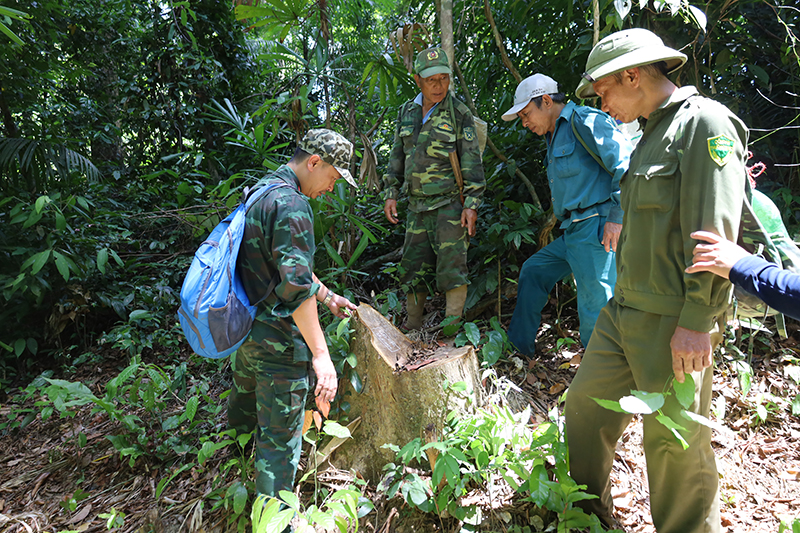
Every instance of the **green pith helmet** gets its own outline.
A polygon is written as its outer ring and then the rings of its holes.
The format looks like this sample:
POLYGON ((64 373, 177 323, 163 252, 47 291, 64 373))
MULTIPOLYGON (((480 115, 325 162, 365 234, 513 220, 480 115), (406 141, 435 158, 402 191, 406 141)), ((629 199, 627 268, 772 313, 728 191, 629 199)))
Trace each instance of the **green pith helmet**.
POLYGON ((682 66, 687 60, 687 55, 664 45, 663 40, 651 31, 640 28, 633 28, 614 33, 600 40, 593 48, 588 57, 583 77, 575 92, 577 98, 588 98, 596 95, 591 84, 608 76, 624 70, 665 60, 668 72, 672 72, 682 66))

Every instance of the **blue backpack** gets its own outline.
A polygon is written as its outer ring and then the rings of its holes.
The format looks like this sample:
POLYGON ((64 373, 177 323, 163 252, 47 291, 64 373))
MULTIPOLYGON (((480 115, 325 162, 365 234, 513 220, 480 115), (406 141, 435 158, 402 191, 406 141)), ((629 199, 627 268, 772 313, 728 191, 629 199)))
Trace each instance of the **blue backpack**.
POLYGON ((216 227, 198 249, 183 283, 180 294, 181 305, 178 311, 178 317, 185 336, 194 352, 202 356, 214 359, 223 358, 234 352, 248 338, 256 312, 256 305, 272 293, 280 277, 276 275, 271 281, 264 296, 258 301, 251 304, 241 281, 236 272, 236 263, 244 232, 246 212, 254 203, 272 189, 284 186, 278 182, 262 187, 251 194, 246 188, 242 203, 216 227))

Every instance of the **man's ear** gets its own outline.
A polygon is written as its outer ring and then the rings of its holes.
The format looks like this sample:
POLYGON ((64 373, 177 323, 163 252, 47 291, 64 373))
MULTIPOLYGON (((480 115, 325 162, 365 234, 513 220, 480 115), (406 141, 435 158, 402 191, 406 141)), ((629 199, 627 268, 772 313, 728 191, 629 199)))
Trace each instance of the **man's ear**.
POLYGON ((641 72, 638 66, 633 68, 628 69, 623 72, 623 83, 627 84, 633 87, 638 87, 641 81, 641 72))
POLYGON ((414 78, 415 82, 420 89, 421 89, 422 85, 421 82, 421 78, 418 74, 414 74, 414 78))
POLYGON ((317 155, 310 155, 306 161, 307 169, 310 173, 311 172, 322 163, 321 157, 317 155))
POLYGON ((544 105, 545 108, 548 108, 552 106, 553 102, 552 97, 548 94, 544 94, 542 97, 542 101, 544 105))

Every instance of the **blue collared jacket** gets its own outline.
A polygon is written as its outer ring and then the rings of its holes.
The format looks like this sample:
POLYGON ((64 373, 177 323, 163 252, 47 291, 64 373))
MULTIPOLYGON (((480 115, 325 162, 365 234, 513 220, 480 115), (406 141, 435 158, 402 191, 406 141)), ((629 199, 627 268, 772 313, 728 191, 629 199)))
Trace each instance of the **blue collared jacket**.
POLYGON ((626 134, 619 130, 611 117, 602 111, 568 102, 557 119, 554 134, 546 133, 547 151, 546 164, 554 215, 561 221, 561 228, 568 228, 572 223, 596 216, 607 217, 607 221, 622 224, 623 214, 620 204, 620 180, 627 170, 633 146, 626 134), (599 156, 613 176, 599 165, 575 136, 570 121, 574 113, 576 130, 586 144, 599 156))

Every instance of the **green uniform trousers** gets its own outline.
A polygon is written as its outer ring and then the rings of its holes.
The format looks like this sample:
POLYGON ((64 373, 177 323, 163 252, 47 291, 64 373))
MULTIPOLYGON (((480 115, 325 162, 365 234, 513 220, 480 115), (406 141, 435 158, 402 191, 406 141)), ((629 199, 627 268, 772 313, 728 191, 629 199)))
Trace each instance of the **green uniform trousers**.
MULTIPOLYGON (((608 522, 613 510, 610 477, 616 444, 631 419, 631 415, 613 412, 598 405, 590 398, 617 400, 635 390, 662 392, 673 376, 670 343, 679 317, 657 315, 622 306, 612 299, 601 311, 583 360, 568 392, 565 411, 571 475, 577 483, 587 485, 587 492, 600 498, 581 502, 581 507, 608 522)), ((651 415, 643 416, 643 444, 646 457, 652 518, 658 533, 683 533, 718 532, 721 528, 719 510, 718 477, 709 428, 690 421, 680 415, 681 406, 671 394, 662 409, 664 413, 687 429, 681 433, 690 446, 685 450, 671 432, 651 415)), ((712 388, 712 368, 692 374, 695 381, 695 400, 689 410, 708 417, 712 388)), ((712 347, 716 348, 723 338, 718 329, 711 332, 712 347)))
POLYGON ((280 354, 259 344, 248 340, 236 351, 233 362, 233 386, 228 400, 228 425, 243 434, 255 430, 256 486, 258 493, 276 497, 280 490, 292 491, 302 445, 302 429, 306 398, 309 387, 309 362, 293 362, 291 349, 280 354))
POLYGON ((466 228, 461 227, 462 205, 457 197, 449 204, 433 210, 416 213, 409 211, 400 267, 401 281, 410 285, 415 292, 420 292, 421 287, 432 286, 435 280, 438 291, 445 292, 467 283, 467 259, 468 237, 466 228))

